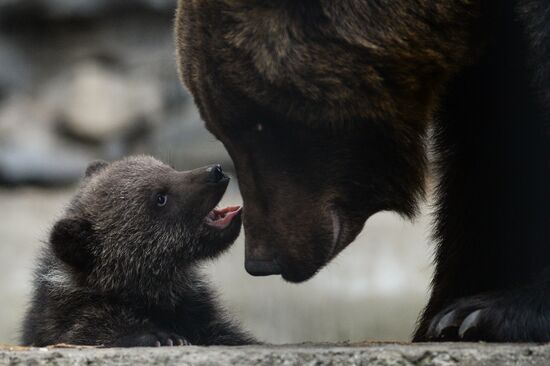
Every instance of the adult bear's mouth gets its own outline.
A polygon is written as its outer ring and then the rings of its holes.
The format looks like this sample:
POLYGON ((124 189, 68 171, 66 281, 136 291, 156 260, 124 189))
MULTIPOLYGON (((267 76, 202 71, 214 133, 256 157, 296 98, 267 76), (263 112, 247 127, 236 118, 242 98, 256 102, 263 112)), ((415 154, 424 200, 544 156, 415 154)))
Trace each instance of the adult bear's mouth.
POLYGON ((313 276, 335 256, 339 253, 341 249, 345 246, 346 234, 345 222, 343 216, 335 206, 324 212, 328 230, 321 233, 314 239, 308 240, 304 243, 296 242, 294 247, 302 247, 306 244, 324 242, 325 246, 320 246, 311 252, 312 254, 307 257, 297 257, 288 252, 281 251, 258 258, 258 257, 247 256, 245 263, 245 268, 249 274, 256 276, 281 275, 283 279, 290 282, 297 283, 305 281, 313 276))

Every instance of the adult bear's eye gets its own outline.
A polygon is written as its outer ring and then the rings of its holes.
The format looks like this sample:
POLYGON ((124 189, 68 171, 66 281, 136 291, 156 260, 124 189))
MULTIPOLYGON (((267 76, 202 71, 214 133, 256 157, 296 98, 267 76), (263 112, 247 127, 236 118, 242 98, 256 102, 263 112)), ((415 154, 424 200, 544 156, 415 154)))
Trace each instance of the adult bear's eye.
POLYGON ((169 197, 165 194, 157 194, 156 199, 157 206, 162 207, 163 207, 167 204, 168 198, 169 197))

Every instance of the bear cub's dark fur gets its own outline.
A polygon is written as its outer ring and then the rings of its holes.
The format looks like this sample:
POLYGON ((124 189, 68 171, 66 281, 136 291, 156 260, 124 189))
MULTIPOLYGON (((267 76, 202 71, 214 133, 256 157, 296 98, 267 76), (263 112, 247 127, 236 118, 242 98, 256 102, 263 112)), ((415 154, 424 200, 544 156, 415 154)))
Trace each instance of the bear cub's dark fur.
POLYGON ((90 165, 78 192, 61 219, 54 225, 36 271, 34 294, 23 325, 23 344, 37 346, 65 343, 81 345, 103 345, 109 347, 196 345, 236 345, 254 343, 253 339, 226 318, 224 311, 216 303, 213 293, 199 272, 198 263, 206 259, 216 257, 230 246, 238 236, 241 226, 240 207, 215 208, 226 190, 229 180, 218 165, 182 173, 150 157, 138 156, 111 163, 97 162, 90 165))

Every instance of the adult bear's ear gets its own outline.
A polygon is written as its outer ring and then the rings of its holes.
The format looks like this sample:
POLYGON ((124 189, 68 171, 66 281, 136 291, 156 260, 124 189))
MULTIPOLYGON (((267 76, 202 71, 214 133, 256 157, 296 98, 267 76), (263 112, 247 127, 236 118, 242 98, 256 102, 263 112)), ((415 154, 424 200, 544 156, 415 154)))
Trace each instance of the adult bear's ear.
POLYGON ((108 162, 101 160, 98 160, 91 162, 88 166, 85 173, 85 177, 90 177, 94 175, 102 170, 108 166, 109 164, 108 162))
POLYGON ((50 244, 55 255, 64 262, 81 271, 89 271, 93 264, 93 256, 91 250, 94 240, 94 234, 92 226, 90 222, 84 219, 76 218, 65 218, 58 221, 54 226, 50 234, 50 244))

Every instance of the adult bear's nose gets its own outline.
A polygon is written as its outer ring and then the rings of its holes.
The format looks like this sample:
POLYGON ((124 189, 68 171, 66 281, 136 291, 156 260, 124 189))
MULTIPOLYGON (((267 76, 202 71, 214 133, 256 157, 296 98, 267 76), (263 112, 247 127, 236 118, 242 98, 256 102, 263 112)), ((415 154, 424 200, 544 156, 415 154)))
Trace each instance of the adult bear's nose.
POLYGON ((281 267, 276 260, 248 260, 248 258, 245 262, 245 268, 247 272, 251 275, 256 276, 260 276, 277 275, 281 274, 281 267))
POLYGON ((217 183, 221 181, 225 178, 227 178, 222 169, 221 165, 217 164, 208 168, 209 175, 208 176, 208 182, 211 183, 217 183))

